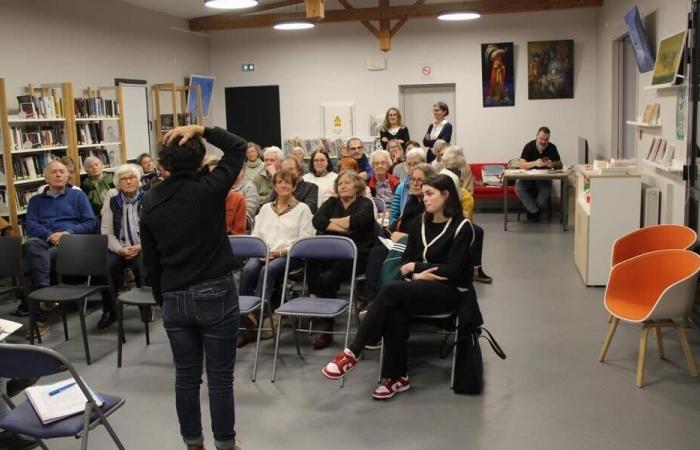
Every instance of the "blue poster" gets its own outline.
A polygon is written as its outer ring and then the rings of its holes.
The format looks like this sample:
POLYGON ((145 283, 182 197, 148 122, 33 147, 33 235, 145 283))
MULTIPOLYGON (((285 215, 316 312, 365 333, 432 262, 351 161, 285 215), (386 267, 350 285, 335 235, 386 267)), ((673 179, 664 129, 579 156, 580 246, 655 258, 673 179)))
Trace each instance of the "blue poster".
POLYGON ((655 59, 650 46, 649 41, 644 29, 639 12, 636 6, 624 15, 624 21, 628 28, 629 36, 634 48, 636 59, 640 73, 648 72, 654 68, 655 59))
MULTIPOLYGON (((190 75, 189 87, 199 86, 201 91, 202 101, 202 108, 205 119, 209 116, 209 109, 213 93, 214 81, 214 77, 195 75, 190 75)), ((195 117, 197 114, 197 106, 196 89, 190 89, 188 93, 188 111, 191 115, 191 117, 195 117)))

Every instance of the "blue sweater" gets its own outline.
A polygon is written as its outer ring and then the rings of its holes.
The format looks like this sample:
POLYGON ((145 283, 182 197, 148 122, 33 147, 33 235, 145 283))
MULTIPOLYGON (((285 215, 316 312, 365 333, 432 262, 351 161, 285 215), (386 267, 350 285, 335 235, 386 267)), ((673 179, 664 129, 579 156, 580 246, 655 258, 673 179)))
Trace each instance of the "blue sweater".
POLYGON ((65 192, 57 197, 53 197, 47 194, 48 187, 40 194, 35 195, 30 199, 25 224, 25 230, 28 236, 44 240, 54 232, 67 231, 73 234, 91 234, 97 232, 97 222, 88 198, 82 191, 66 186, 65 192))
POLYGON ((389 222, 391 228, 393 228, 400 218, 409 197, 410 187, 410 178, 407 177, 398 185, 394 193, 390 207, 389 222))

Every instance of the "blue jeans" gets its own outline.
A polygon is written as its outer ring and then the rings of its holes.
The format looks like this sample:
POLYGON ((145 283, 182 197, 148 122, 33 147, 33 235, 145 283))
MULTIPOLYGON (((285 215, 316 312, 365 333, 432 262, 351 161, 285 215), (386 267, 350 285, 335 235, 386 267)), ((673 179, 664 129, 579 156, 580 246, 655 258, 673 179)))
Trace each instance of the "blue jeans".
MULTIPOLYGON (((258 258, 249 258, 242 270, 240 278, 240 289, 239 291, 241 295, 256 296, 262 296, 263 281, 264 277, 263 270, 265 263, 258 258)), ((268 274, 266 290, 266 300, 270 299, 273 287, 282 283, 287 257, 279 257, 267 263, 268 267, 268 274)), ((295 258, 290 261, 290 271, 302 266, 302 261, 295 258)))
POLYGON ((233 379, 236 351, 236 342, 239 326, 239 308, 237 290, 231 275, 209 280, 183 290, 163 292, 163 321, 170 341, 176 368, 176 409, 184 442, 189 445, 203 445, 199 391, 202 382, 203 360, 205 356, 212 428, 217 448, 233 448, 235 439, 235 424, 233 379))
POLYGON ((541 210, 546 209, 550 198, 552 186, 552 181, 548 180, 516 180, 515 189, 516 194, 528 213, 537 213, 541 210))

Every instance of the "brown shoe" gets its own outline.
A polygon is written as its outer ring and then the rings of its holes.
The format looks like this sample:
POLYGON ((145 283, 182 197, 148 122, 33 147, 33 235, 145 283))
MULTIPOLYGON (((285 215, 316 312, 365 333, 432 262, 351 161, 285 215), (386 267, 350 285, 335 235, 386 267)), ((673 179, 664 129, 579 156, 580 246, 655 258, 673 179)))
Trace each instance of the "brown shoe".
MULTIPOLYGON (((38 332, 38 336, 37 335, 35 331, 35 337, 42 336, 42 337, 48 332, 49 328, 49 326, 47 322, 41 321, 37 321, 36 324, 38 332)), ((31 339, 31 334, 29 330, 26 335, 26 339, 29 340, 31 339)))
POLYGON ((204 446, 202 445, 187 445, 187 450, 206 450, 204 446))
MULTIPOLYGON (((333 339, 333 335, 325 333, 315 333, 312 337, 312 345, 315 350, 320 350, 325 348, 329 346, 333 339)), ((333 327, 332 321, 330 324, 327 320, 321 320, 316 328, 319 331, 332 331, 333 327)))
POLYGON ((221 449, 217 447, 217 450, 243 450, 237 445, 233 447, 228 449, 221 449))

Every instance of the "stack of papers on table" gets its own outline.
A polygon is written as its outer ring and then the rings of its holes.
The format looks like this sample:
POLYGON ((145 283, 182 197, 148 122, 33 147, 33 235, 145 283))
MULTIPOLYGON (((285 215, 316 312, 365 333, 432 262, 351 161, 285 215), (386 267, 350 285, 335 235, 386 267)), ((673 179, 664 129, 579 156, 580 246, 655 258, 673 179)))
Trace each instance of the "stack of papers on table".
MULTIPOLYGON (((34 386, 25 389, 25 393, 29 401, 43 424, 46 425, 85 411, 87 399, 73 378, 70 378, 53 384, 34 386)), ((98 406, 102 406, 105 402, 97 394, 88 387, 88 390, 98 406)))
POLYGON ((3 319, 0 319, 0 341, 2 341, 17 330, 22 327, 22 324, 16 322, 3 319))

